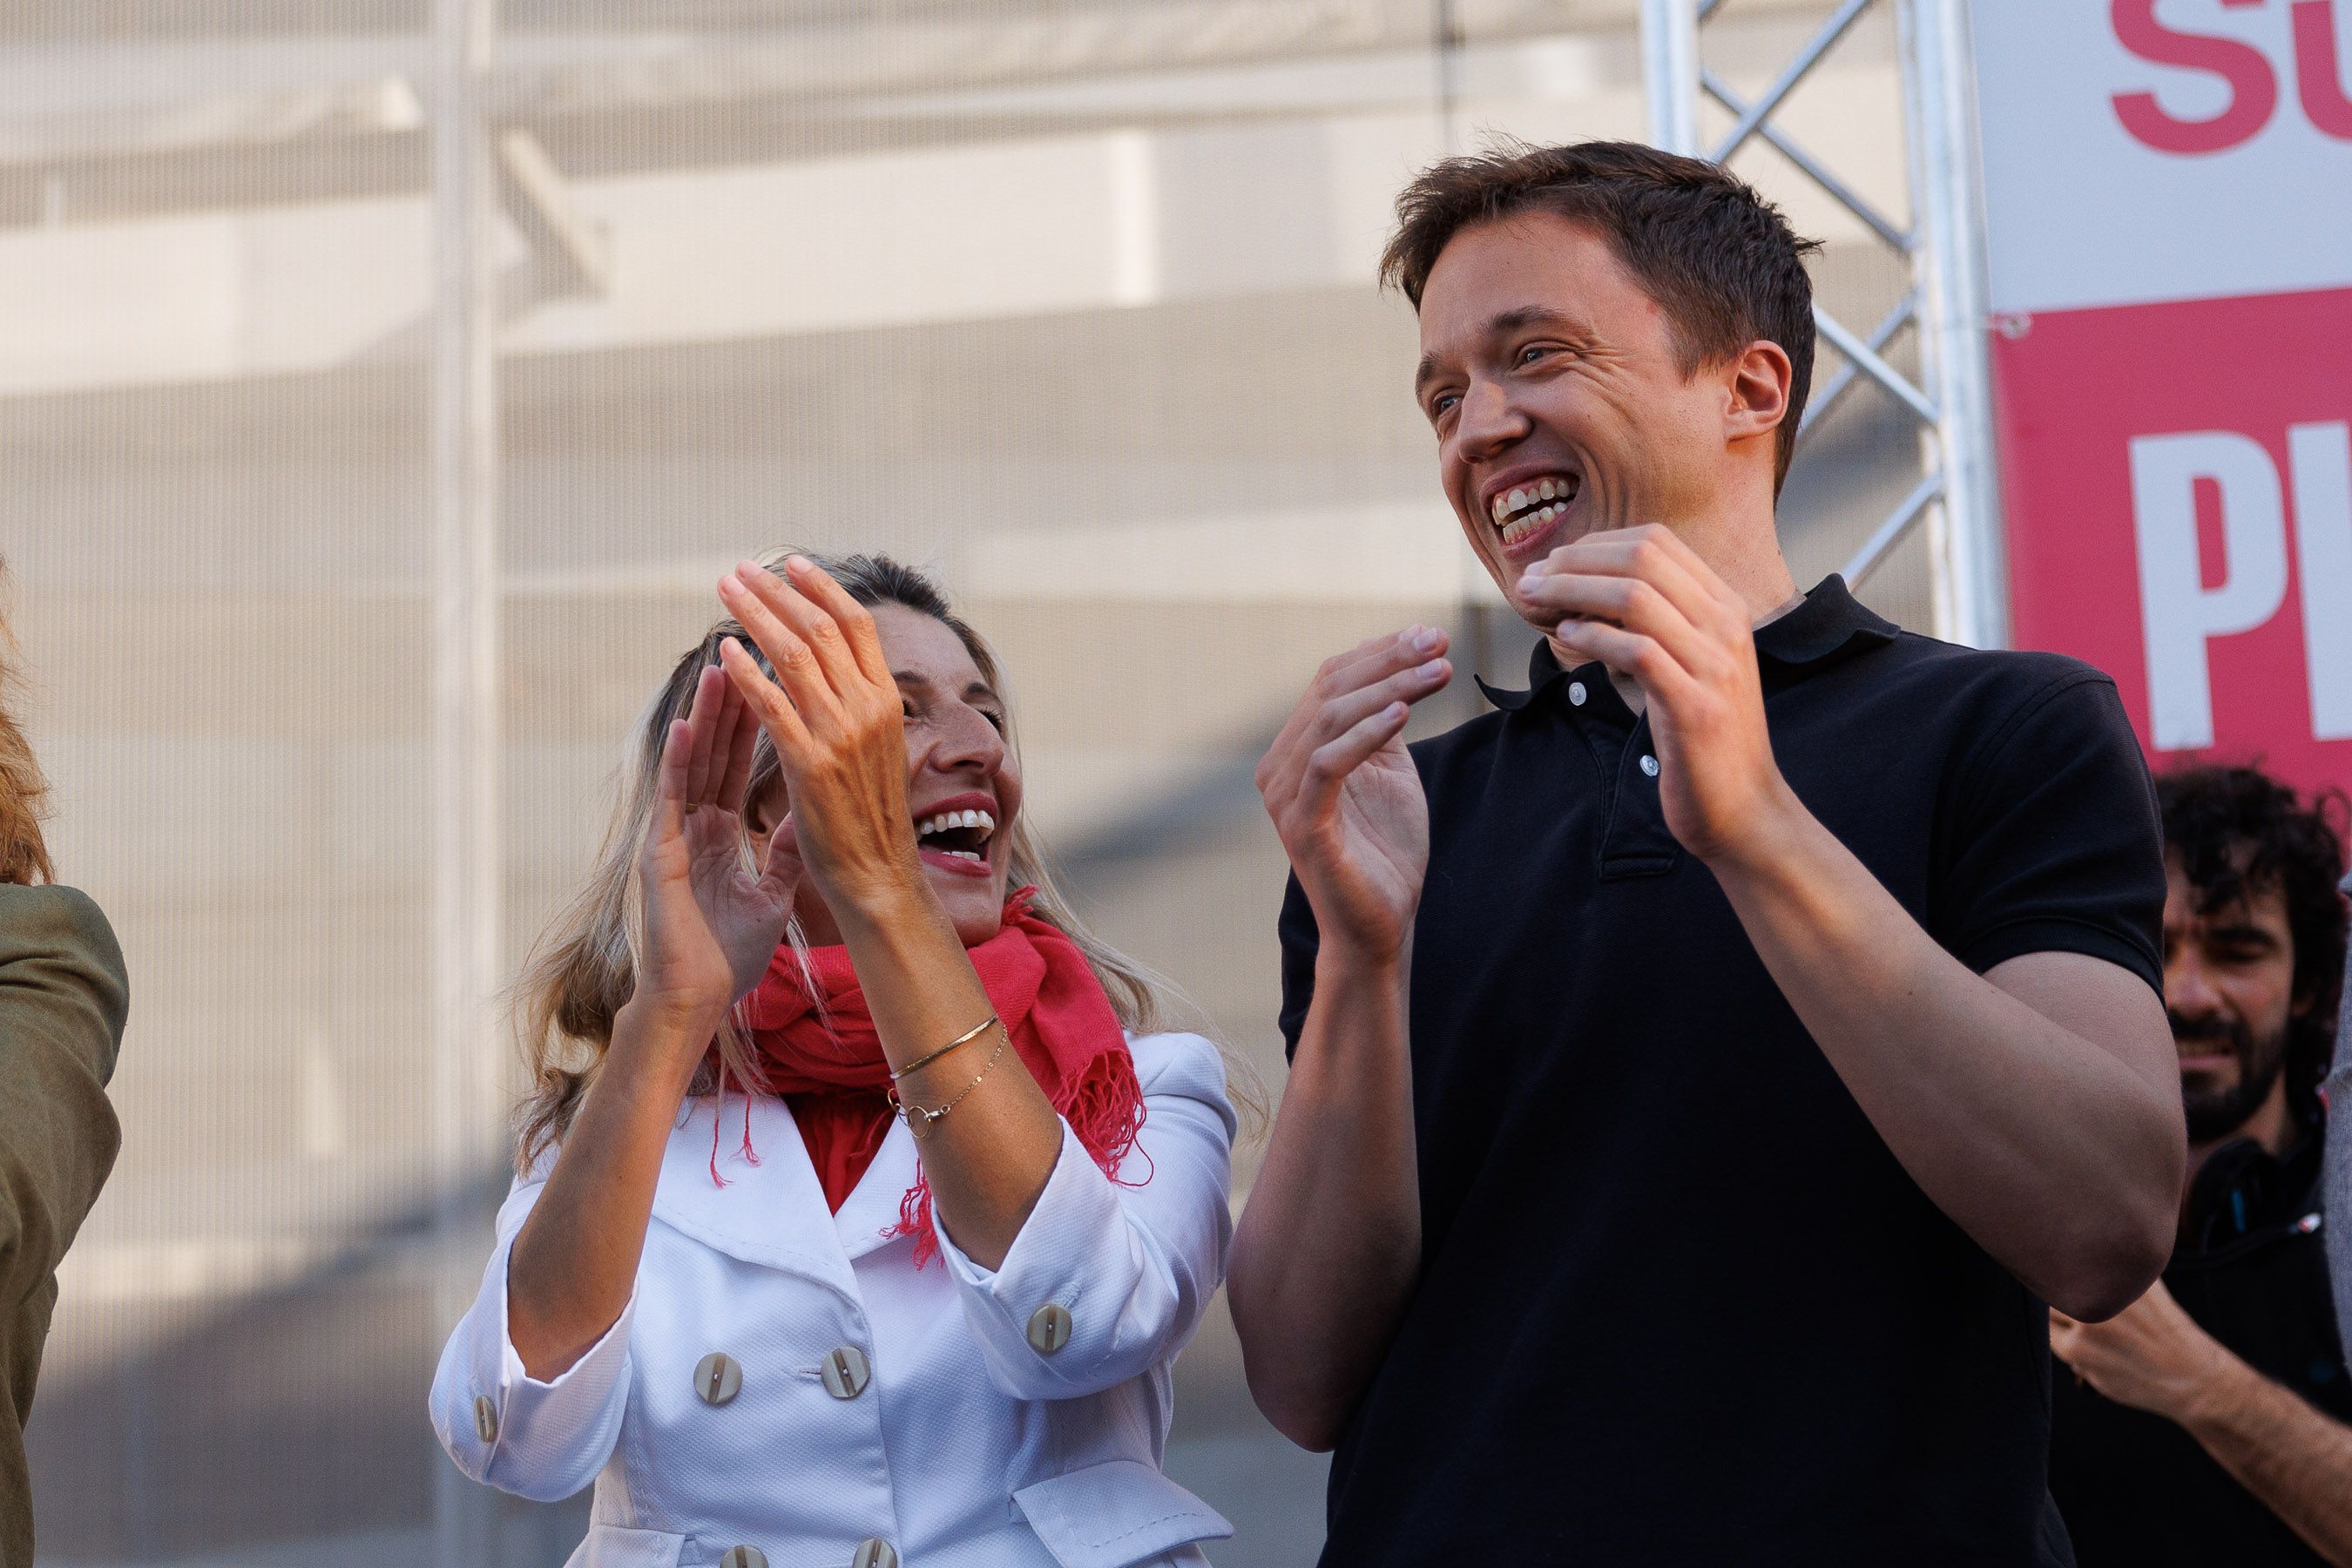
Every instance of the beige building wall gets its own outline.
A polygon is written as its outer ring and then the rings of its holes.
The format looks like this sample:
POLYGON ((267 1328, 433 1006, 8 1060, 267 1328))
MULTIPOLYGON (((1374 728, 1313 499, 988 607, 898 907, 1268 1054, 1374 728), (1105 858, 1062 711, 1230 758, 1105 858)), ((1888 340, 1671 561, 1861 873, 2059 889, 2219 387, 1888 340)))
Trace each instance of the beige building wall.
MULTIPOLYGON (((1104 932, 1182 984, 1214 1028, 1279 1091, 1274 920, 1284 868, 1247 775, 1283 710, 1323 656, 1376 630, 1432 619, 1506 680, 1526 656, 1433 486, 1433 445, 1409 398, 1413 321, 1371 276, 1395 189, 1429 159, 1491 137, 1639 136, 1643 124, 1632 0, 1187 0, 756 5, 728 0, 510 0, 493 107, 557 181, 509 198, 498 229, 504 968, 508 973, 594 847, 622 737, 655 682, 714 614, 711 583, 739 555, 782 544, 888 551, 936 570, 1010 668, 1034 811, 1104 932)), ((424 0, 39 0, 0 19, 0 541, 37 694, 32 727, 57 784, 59 866, 114 918, 133 970, 133 1021, 114 1089, 127 1139, 116 1177, 68 1262, 32 1437, 47 1563, 431 1562, 436 1512, 461 1511, 473 1562, 559 1563, 582 1517, 460 1496, 423 1420, 446 1281, 478 1270, 499 1173, 436 1158, 432 1084, 433 103, 424 0), (453 1188, 477 1202, 475 1230, 436 1242, 433 1215, 453 1188)), ((1184 1369, 1173 1468, 1244 1525, 1221 1564, 1304 1562, 1318 1538, 1320 1461, 1291 1452, 1249 1410, 1221 1308, 1184 1369)), ((1808 582, 1843 562, 1919 472, 1908 416, 1862 388, 1811 436, 1785 504, 1788 549, 1808 582)), ((1906 209, 1893 37, 1881 5, 1792 102, 1785 121, 1890 212, 1906 209)), ((1765 148, 1737 162, 1829 244, 1818 284, 1848 320, 1875 320, 1906 287, 1901 265, 1765 148)), ((1709 45, 1727 78, 1755 90, 1826 6, 1732 0, 1709 45)), ((484 1041, 470 1103, 488 1147, 516 1083, 509 1052, 484 1041)), ((1910 545, 1871 584, 1879 608, 1924 626, 1926 574, 1910 545)), ((1468 681, 1424 724, 1473 712, 1468 681)))

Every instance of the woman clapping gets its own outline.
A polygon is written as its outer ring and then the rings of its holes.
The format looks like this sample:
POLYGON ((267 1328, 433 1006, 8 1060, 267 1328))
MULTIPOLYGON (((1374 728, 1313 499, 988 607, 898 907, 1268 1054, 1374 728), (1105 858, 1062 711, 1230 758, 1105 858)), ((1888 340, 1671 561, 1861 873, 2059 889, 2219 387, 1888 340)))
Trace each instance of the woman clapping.
POLYGON ((1192 1563, 1226 1524, 1160 1472, 1174 1361, 1223 1277, 1233 1116, 1216 1049, 1197 1036, 1156 1033, 1149 978, 1078 929, 1051 897, 1020 819, 1021 781, 990 651, 921 576, 887 561, 854 557, 830 572, 795 556, 779 573, 745 563, 720 583, 729 619, 684 658, 642 726, 635 781, 601 869, 525 975, 525 1015, 541 1087, 525 1110, 521 1174, 502 1210, 480 1295, 445 1351, 432 1402, 442 1441, 466 1474, 521 1495, 554 1499, 597 1482, 594 1523, 573 1564, 995 1568, 1192 1563))

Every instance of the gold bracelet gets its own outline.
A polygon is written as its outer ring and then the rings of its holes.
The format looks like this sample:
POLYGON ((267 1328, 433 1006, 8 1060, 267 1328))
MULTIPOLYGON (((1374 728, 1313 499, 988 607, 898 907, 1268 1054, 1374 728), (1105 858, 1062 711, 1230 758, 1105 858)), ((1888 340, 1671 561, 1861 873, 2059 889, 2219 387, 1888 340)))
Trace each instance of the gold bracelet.
POLYGON ((954 1050, 976 1038, 999 1021, 998 1016, 992 1013, 981 1023, 938 1049, 922 1057, 902 1068, 891 1072, 889 1076, 893 1083, 940 1059, 954 1050))
POLYGON ((934 1110, 909 1104, 900 1098, 895 1086, 888 1091, 890 1102, 905 1119, 911 1135, 919 1141, 928 1137, 935 1124, 942 1120, 978 1087, 999 1061, 1009 1039, 1009 1031, 1000 1028, 999 1045, 979 1074, 944 1104, 934 1110))

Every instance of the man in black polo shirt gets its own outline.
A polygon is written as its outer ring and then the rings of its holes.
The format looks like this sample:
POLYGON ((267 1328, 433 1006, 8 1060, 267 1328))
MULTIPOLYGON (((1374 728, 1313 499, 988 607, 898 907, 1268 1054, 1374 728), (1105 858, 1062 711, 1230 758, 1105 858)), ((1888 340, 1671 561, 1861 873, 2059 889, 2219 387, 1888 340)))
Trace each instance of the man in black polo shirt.
POLYGON ((1258 771, 1295 875, 1281 922, 1291 1079, 1234 1247, 1230 1296, 1255 1397, 1277 1427, 1309 1447, 1335 1447, 1326 1563, 1806 1564, 1805 1568, 2065 1563, 2068 1548, 2046 1491, 2047 1303, 2095 1320, 2138 1298, 2168 1254, 2185 1145, 2174 1058, 2157 992, 2163 874, 2148 778, 2110 682, 2058 657, 1971 652, 1903 632, 1858 605, 1834 576, 1801 595, 1779 553, 1772 513, 1810 377, 1812 331, 1801 247, 1776 211, 1718 167, 1622 143, 1449 159, 1406 190, 1384 269, 1417 306, 1423 353, 1414 391, 1437 436, 1441 480, 1471 546, 1540 639, 1525 691, 1490 691, 1497 710, 1410 751, 1399 742, 1408 709, 1450 679, 1442 635, 1414 627, 1328 662, 1258 771))
POLYGON ((2321 814, 2299 805, 2292 790, 2250 768, 2200 767, 2159 781, 2169 885, 2164 921, 2167 1006, 2179 1050, 2191 1156, 2178 1248, 2161 1280, 2119 1317, 2096 1325, 2053 1316, 2053 1346, 2074 1373, 2058 1375, 2053 1418, 2052 1486, 2084 1568, 2315 1568, 2352 1559, 2352 1394, 2327 1279, 2318 1179, 2326 1110, 2315 1090, 2328 1060, 2347 941, 2342 843, 2321 814))

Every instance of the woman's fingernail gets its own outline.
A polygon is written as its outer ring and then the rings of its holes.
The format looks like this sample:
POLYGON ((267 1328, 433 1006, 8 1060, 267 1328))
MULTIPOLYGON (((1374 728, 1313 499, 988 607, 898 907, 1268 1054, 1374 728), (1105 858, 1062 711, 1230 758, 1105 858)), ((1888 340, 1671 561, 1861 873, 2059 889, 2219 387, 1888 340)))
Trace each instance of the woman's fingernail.
POLYGON ((1420 678, 1431 679, 1436 679, 1443 669, 1443 661, 1433 659, 1420 666, 1415 672, 1420 678))
POLYGON ((1425 652, 1434 651, 1442 640, 1440 633, 1433 628, 1424 628, 1413 638, 1413 645, 1417 651, 1425 652))
POLYGON ((796 572, 805 573, 814 570, 814 563, 804 555, 794 553, 788 556, 785 563, 791 569, 796 572))

